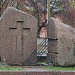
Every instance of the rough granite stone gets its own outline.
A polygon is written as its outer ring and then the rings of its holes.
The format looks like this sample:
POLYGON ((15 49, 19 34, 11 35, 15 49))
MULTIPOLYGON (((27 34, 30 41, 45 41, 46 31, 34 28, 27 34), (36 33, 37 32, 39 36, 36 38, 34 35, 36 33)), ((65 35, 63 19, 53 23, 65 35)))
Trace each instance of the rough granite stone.
MULTIPOLYGON (((49 28, 48 26, 49 31, 48 32, 48 36, 54 38, 57 38, 58 40, 49 41, 49 45, 50 47, 48 49, 49 54, 48 53, 48 57, 51 52, 52 53, 57 56, 52 59, 56 65, 64 66, 68 66, 75 65, 75 28, 72 27, 63 23, 62 23, 57 19, 52 18, 51 17, 49 26, 53 25, 54 27, 52 31, 51 29, 52 32, 50 32, 50 35, 49 33, 50 29, 49 28), (52 33, 53 33, 54 37, 52 37, 51 33, 52 33), (50 43, 55 44, 51 46, 50 43), (55 58, 55 62, 54 60, 55 58)), ((50 60, 49 58, 48 60, 50 60)))
POLYGON ((5 58, 5 62, 8 64, 16 64, 23 65, 21 64, 29 65, 33 65, 36 61, 36 54, 37 50, 36 52, 37 44, 37 20, 32 16, 22 11, 16 9, 12 7, 8 7, 3 14, 0 20, 0 55, 2 62, 5 58))

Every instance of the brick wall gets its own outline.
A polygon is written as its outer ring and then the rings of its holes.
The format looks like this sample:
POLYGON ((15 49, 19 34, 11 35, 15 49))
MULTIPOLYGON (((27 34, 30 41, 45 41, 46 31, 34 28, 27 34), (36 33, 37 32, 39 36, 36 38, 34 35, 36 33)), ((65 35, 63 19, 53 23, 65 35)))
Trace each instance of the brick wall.
POLYGON ((50 71, 52 72, 0 72, 0 75, 75 75, 75 72, 54 72, 50 71))

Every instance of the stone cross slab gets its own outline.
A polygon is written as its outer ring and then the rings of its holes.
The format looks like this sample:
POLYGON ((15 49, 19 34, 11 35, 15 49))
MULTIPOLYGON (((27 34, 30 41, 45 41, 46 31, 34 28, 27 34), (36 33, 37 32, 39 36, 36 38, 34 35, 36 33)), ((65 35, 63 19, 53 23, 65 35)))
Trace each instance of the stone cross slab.
MULTIPOLYGON (((12 28, 13 27, 9 28, 10 30, 11 40, 11 44, 13 42, 12 39, 12 37, 17 37, 15 38, 16 40, 16 46, 15 44, 17 52, 21 53, 22 55, 23 53, 23 39, 24 35, 22 34, 24 34, 24 30, 30 30, 30 28, 26 28, 22 25, 24 25, 24 21, 17 21, 17 26, 12 28)), ((12 44, 12 46, 13 46, 13 45, 12 44)), ((13 48, 12 47, 12 49, 13 49, 13 48)))
POLYGON ((37 57, 36 59, 36 55, 37 49, 36 51, 37 45, 37 20, 32 16, 22 11, 15 9, 17 8, 10 7, 6 9, 6 10, 3 14, 3 16, 0 20, 0 56, 2 61, 5 57, 6 61, 4 61, 8 64, 20 64, 31 65, 35 63, 36 61, 37 57), (34 63, 30 63, 30 59, 33 58, 35 59, 32 60, 34 63))

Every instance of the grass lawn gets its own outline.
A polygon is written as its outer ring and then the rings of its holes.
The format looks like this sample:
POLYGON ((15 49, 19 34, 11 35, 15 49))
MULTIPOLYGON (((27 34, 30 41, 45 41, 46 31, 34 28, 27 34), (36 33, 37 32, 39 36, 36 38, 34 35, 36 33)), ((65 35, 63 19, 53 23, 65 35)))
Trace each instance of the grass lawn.
MULTIPOLYGON (((75 67, 53 67, 49 66, 51 67, 44 66, 40 67, 45 70, 52 71, 75 71, 75 67)), ((14 66, 16 67, 12 66, 0 66, 0 71, 25 71, 26 68, 18 67, 14 66)))
POLYGON ((7 66, 9 67, 5 66, 0 66, 0 71, 20 71, 25 70, 25 68, 19 67, 13 67, 7 66))
MULTIPOLYGON (((75 66, 73 67, 58 67, 48 66, 48 65, 41 68, 48 70, 49 71, 75 71, 75 66)), ((46 62, 42 63, 43 62, 39 62, 36 64, 46 65, 47 63, 46 62)))
MULTIPOLYGON (((46 63, 44 63, 38 62, 37 64, 42 67, 40 68, 46 70, 51 71, 75 71, 75 67, 55 67, 46 65, 46 63), (46 66, 41 66, 44 65, 46 66)), ((4 66, 1 62, 0 67, 0 71, 25 71, 27 69, 22 66, 10 66, 5 64, 4 66)), ((35 65, 34 67, 36 68, 35 65)))
POLYGON ((47 70, 52 71, 75 71, 75 67, 43 67, 47 70))

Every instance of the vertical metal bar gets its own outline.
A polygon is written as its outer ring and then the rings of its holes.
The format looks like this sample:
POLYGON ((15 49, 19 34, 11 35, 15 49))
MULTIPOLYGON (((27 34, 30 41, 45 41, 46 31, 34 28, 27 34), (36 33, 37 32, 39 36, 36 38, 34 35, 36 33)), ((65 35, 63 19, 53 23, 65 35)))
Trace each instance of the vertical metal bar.
POLYGON ((47 6, 48 12, 47 10, 48 14, 48 22, 49 24, 50 14, 50 1, 52 0, 47 0, 47 6))

